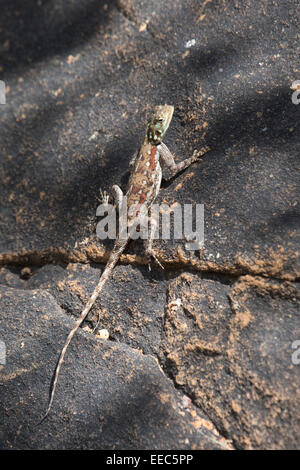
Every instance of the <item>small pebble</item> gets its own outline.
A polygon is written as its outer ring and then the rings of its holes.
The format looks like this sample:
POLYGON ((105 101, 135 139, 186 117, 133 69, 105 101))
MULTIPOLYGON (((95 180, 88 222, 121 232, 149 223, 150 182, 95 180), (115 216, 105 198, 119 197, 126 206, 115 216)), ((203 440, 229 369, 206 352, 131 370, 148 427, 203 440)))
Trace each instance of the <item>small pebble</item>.
POLYGON ((108 340, 109 338, 109 333, 107 329, 102 329, 98 331, 97 336, 99 338, 104 340, 108 340))

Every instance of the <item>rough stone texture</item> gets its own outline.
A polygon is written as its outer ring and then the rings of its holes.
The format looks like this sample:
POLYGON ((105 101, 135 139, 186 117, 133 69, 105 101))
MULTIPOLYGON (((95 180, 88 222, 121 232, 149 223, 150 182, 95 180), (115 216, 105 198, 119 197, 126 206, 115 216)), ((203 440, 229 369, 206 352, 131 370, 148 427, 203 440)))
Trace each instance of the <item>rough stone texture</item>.
POLYGON ((230 436, 236 446, 244 448, 299 448, 299 436, 296 432, 300 424, 299 366, 292 364, 292 343, 300 337, 300 317, 299 310, 300 292, 298 287, 287 281, 281 283, 251 276, 243 276, 229 288, 219 283, 205 280, 199 280, 197 276, 184 274, 174 281, 170 286, 171 296, 165 324, 166 337, 167 367, 176 382, 202 408, 225 435, 230 436), (180 298, 183 306, 177 307, 172 304, 171 299, 180 298))
POLYGON ((205 416, 197 411, 182 394, 178 393, 170 380, 166 378, 155 359, 125 345, 98 340, 81 331, 71 346, 66 359, 55 402, 55 411, 49 419, 39 424, 47 403, 48 389, 55 361, 61 345, 72 324, 50 294, 41 290, 27 291, 0 286, 1 328, 1 340, 5 339, 7 350, 6 364, 0 366, 1 395, 0 444, 1 449, 51 449, 55 448, 106 449, 199 449, 217 449, 228 448, 225 441, 208 429, 205 416))
MULTIPOLYGON (((77 251, 76 246, 92 233, 99 187, 122 182, 131 156, 143 136, 146 114, 155 103, 168 102, 175 104, 175 116, 166 140, 180 159, 206 142, 214 149, 200 164, 194 165, 180 180, 169 185, 159 198, 169 203, 197 201, 205 204, 206 224, 206 242, 200 257, 193 260, 202 269, 248 272, 294 278, 298 274, 299 260, 295 255, 297 215, 296 187, 299 149, 299 127, 300 107, 292 104, 290 87, 299 74, 297 60, 299 12, 294 1, 257 3, 252 1, 221 2, 200 2, 98 1, 70 2, 57 1, 54 9, 51 2, 8 2, 1 15, 1 76, 7 85, 7 105, 1 107, 1 141, 4 147, 2 200, 1 251, 5 260, 19 259, 21 252, 29 254, 62 257, 75 250, 75 255, 98 260, 104 255, 97 245, 77 251), (186 43, 195 38, 195 45, 187 49, 186 43)), ((168 260, 177 260, 176 246, 163 256, 168 260)))
POLYGON ((300 366, 291 363, 292 342, 300 339, 297 289, 299 277, 299 206, 297 190, 300 146, 299 131, 300 105, 292 104, 292 83, 299 78, 299 9, 296 1, 220 1, 90 0, 26 1, 4 1, 0 19, 0 79, 5 81, 7 105, 0 105, 1 176, 0 195, 0 278, 2 297, 0 336, 7 336, 11 361, 0 372, 6 378, 0 412, 3 419, 1 445, 5 448, 160 447, 213 448, 222 445, 220 435, 209 440, 215 427, 238 448, 299 448, 299 386, 300 366), (54 413, 41 429, 31 427, 45 407, 48 384, 58 352, 73 321, 77 316, 96 283, 112 243, 101 243, 95 235, 98 188, 108 189, 114 182, 126 188, 128 162, 143 136, 146 116, 153 105, 166 102, 175 106, 175 114, 165 141, 180 160, 207 143, 213 151, 174 181, 164 184, 158 202, 201 203, 205 204, 205 246, 195 254, 185 251, 182 241, 156 241, 155 246, 166 272, 148 271, 140 242, 131 244, 103 294, 88 318, 88 326, 95 326, 100 313, 100 326, 109 329, 112 342, 101 344, 88 333, 80 333, 71 346, 68 362, 64 367, 54 413), (194 402, 182 416, 176 406, 159 402, 159 392, 172 397, 186 393, 194 402), (122 387, 125 361, 133 369, 128 388, 122 387), (150 397, 144 415, 140 412, 145 394, 150 397), (23 336, 27 357, 19 355, 23 336), (130 404, 121 419, 122 400, 130 404), (159 369, 153 358, 157 358, 164 372, 159 369), (204 437, 205 425, 212 427, 204 437), (152 377, 158 388, 151 386, 152 377))

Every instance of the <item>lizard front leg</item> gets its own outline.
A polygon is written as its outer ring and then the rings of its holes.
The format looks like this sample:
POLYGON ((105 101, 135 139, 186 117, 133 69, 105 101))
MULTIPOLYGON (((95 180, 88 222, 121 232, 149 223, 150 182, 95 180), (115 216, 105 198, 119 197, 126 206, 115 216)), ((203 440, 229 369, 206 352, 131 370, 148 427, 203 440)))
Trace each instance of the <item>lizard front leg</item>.
MULTIPOLYGON (((123 201, 124 203, 124 196, 123 192, 119 186, 117 185, 113 185, 111 189, 111 190, 113 194, 114 210, 116 209, 120 214, 120 210, 121 212, 123 201)), ((109 195, 106 191, 102 191, 102 189, 100 189, 100 200, 99 198, 100 203, 104 206, 109 206, 109 195)), ((94 333, 97 329, 100 323, 100 311, 98 311, 98 318, 95 328, 94 326, 93 331, 94 333)))
POLYGON ((139 155, 139 151, 137 150, 133 155, 129 163, 130 170, 132 171, 135 165, 137 159, 139 155))
POLYGON ((162 142, 157 148, 158 149, 160 158, 162 165, 164 165, 170 170, 171 174, 171 178, 188 167, 193 163, 200 159, 204 154, 210 151, 210 147, 206 146, 199 151, 195 150, 192 156, 178 163, 175 162, 174 157, 166 145, 162 142))
POLYGON ((117 185, 113 185, 112 188, 114 202, 117 209, 120 210, 124 200, 124 196, 123 192, 119 186, 117 185))

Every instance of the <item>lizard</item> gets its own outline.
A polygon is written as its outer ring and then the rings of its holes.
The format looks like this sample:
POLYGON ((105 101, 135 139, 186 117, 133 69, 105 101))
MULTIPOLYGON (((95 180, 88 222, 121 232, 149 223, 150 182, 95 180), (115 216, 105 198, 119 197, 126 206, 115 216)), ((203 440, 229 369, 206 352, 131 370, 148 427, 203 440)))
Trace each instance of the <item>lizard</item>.
MULTIPOLYGON (((165 104, 155 107, 147 123, 145 137, 140 149, 130 162, 131 171, 126 194, 126 202, 128 210, 127 223, 127 232, 125 237, 117 236, 105 267, 93 292, 70 332, 60 353, 54 372, 50 388, 48 406, 42 421, 46 418, 50 411, 52 406, 60 370, 68 347, 72 339, 89 312, 102 290, 104 285, 109 278, 121 255, 125 249, 130 238, 130 231, 142 208, 148 213, 159 192, 162 178, 162 167, 166 166, 170 170, 171 178, 184 170, 210 150, 208 146, 203 147, 200 151, 195 150, 192 156, 176 164, 174 157, 168 148, 162 141, 170 124, 174 110, 173 106, 165 104)), ((148 259, 153 258, 162 267, 158 260, 152 247, 153 234, 156 227, 150 216, 149 221, 151 226, 150 235, 147 241, 146 252, 148 259)), ((124 201, 124 194, 119 186, 115 185, 112 188, 116 205, 119 209, 124 201)))

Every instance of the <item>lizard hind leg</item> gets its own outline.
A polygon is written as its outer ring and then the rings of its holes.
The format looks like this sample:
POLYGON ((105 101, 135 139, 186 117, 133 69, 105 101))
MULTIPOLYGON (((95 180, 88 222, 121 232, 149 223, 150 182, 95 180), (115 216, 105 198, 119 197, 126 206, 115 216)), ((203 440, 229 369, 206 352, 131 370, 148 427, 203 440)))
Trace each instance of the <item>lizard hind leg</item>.
POLYGON ((109 196, 107 192, 104 190, 103 192, 102 188, 99 189, 100 197, 97 197, 97 199, 100 203, 101 204, 108 205, 109 203, 109 196))
POLYGON ((145 252, 148 259, 148 267, 150 271, 151 269, 151 259, 153 258, 158 265, 159 265, 161 269, 164 269, 164 267, 160 262, 157 257, 154 250, 153 249, 152 245, 155 233, 156 233, 157 228, 158 224, 155 218, 154 218, 150 216, 148 219, 148 224, 150 225, 150 229, 146 243, 145 252))
MULTIPOLYGON (((121 189, 118 185, 113 185, 111 189, 112 189, 114 204, 116 207, 119 212, 124 201, 124 195, 121 189)), ((101 204, 106 205, 110 204, 109 203, 109 194, 104 190, 103 192, 101 188, 100 189, 100 196, 99 200, 101 204)), ((100 324, 101 315, 101 311, 99 309, 98 312, 96 324, 92 331, 94 333, 96 332, 100 324)))

